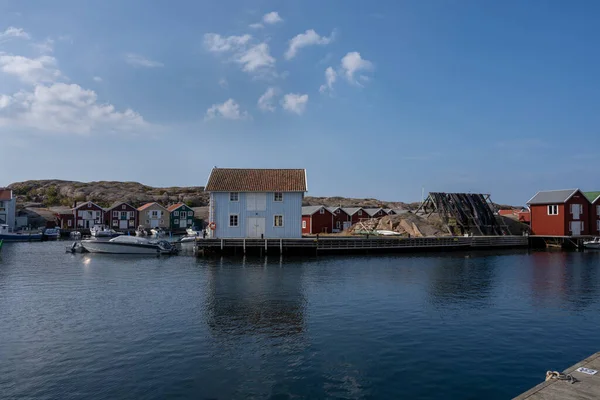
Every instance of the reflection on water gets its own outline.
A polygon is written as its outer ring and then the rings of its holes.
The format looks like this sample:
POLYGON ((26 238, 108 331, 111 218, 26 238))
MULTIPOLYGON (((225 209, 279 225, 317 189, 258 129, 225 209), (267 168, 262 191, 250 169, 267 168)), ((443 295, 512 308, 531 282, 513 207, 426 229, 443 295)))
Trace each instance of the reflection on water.
POLYGON ((404 398, 437 399, 509 399, 539 382, 547 369, 563 369, 598 350, 597 329, 600 323, 600 253, 527 252, 491 252, 374 256, 292 258, 268 257, 263 258, 127 257, 64 253, 64 243, 5 244, 0 257, 0 398, 90 398, 99 399, 140 398, 301 399, 306 398, 387 399, 404 398))
POLYGON ((262 260, 243 258, 235 260, 212 260, 207 263, 207 276, 208 283, 206 295, 207 313, 206 317, 208 325, 218 334, 242 335, 255 332, 272 336, 280 336, 298 334, 303 330, 305 300, 302 290, 302 270, 297 268, 283 268, 283 259, 279 257, 266 257, 262 260))

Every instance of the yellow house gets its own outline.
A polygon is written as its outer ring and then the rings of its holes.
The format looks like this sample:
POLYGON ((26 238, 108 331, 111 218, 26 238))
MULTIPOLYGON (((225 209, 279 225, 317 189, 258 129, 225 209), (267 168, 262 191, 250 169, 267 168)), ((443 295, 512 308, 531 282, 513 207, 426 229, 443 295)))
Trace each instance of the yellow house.
POLYGON ((139 222, 141 226, 148 229, 160 227, 161 228, 168 229, 170 224, 170 213, 165 207, 155 202, 145 204, 137 209, 138 213, 139 222))

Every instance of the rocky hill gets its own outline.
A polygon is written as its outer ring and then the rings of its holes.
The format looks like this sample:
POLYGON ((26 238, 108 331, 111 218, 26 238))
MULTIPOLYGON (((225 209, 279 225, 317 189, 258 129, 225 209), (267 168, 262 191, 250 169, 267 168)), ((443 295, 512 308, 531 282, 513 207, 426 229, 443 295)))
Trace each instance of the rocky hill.
MULTIPOLYGON (((209 198, 203 187, 175 187, 157 188, 134 182, 100 181, 87 183, 74 181, 54 180, 32 180, 10 184, 9 186, 17 197, 19 206, 34 205, 41 207, 64 206, 73 206, 74 202, 92 201, 103 207, 107 207, 118 201, 125 201, 136 207, 145 203, 155 201, 167 205, 182 201, 192 207, 198 207, 207 206, 209 198)), ((337 197, 308 197, 304 198, 304 205, 349 206, 414 209, 414 204, 408 204, 400 202, 388 202, 371 198, 361 199, 337 197)))

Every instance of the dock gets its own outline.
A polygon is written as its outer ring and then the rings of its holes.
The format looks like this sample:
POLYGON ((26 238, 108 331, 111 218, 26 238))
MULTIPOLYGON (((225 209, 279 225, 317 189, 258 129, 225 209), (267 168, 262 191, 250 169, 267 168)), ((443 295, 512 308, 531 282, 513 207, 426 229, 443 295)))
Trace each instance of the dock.
POLYGON ((563 371, 564 374, 571 374, 578 382, 572 383, 565 380, 557 380, 553 379, 540 384, 513 399, 514 400, 583 400, 600 399, 600 355, 600 351, 563 371), (599 371, 596 374, 592 375, 577 371, 581 367, 592 370, 599 371))
POLYGON ((352 253, 401 252, 432 251, 461 250, 500 248, 527 248, 529 244, 528 237, 520 236, 473 236, 469 237, 427 237, 415 238, 393 237, 332 237, 285 239, 260 239, 240 238, 206 239, 198 238, 196 242, 196 251, 198 255, 204 255, 212 253, 243 254, 249 253, 268 254, 275 254, 298 253, 307 255, 339 253, 347 254, 352 253))

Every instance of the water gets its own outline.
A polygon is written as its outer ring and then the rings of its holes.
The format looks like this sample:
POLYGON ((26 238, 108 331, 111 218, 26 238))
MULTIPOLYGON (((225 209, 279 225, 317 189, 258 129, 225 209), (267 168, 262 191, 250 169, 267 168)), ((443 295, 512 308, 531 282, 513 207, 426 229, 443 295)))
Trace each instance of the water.
POLYGON ((120 399, 129 398, 152 399, 299 399, 303 398, 380 399, 407 398, 434 399, 507 399, 542 381, 547 369, 563 369, 599 350, 600 253, 459 253, 407 256, 292 258, 198 260, 189 256, 149 258, 64 253, 65 242, 8 244, 0 252, 0 397, 4 399, 120 399))

